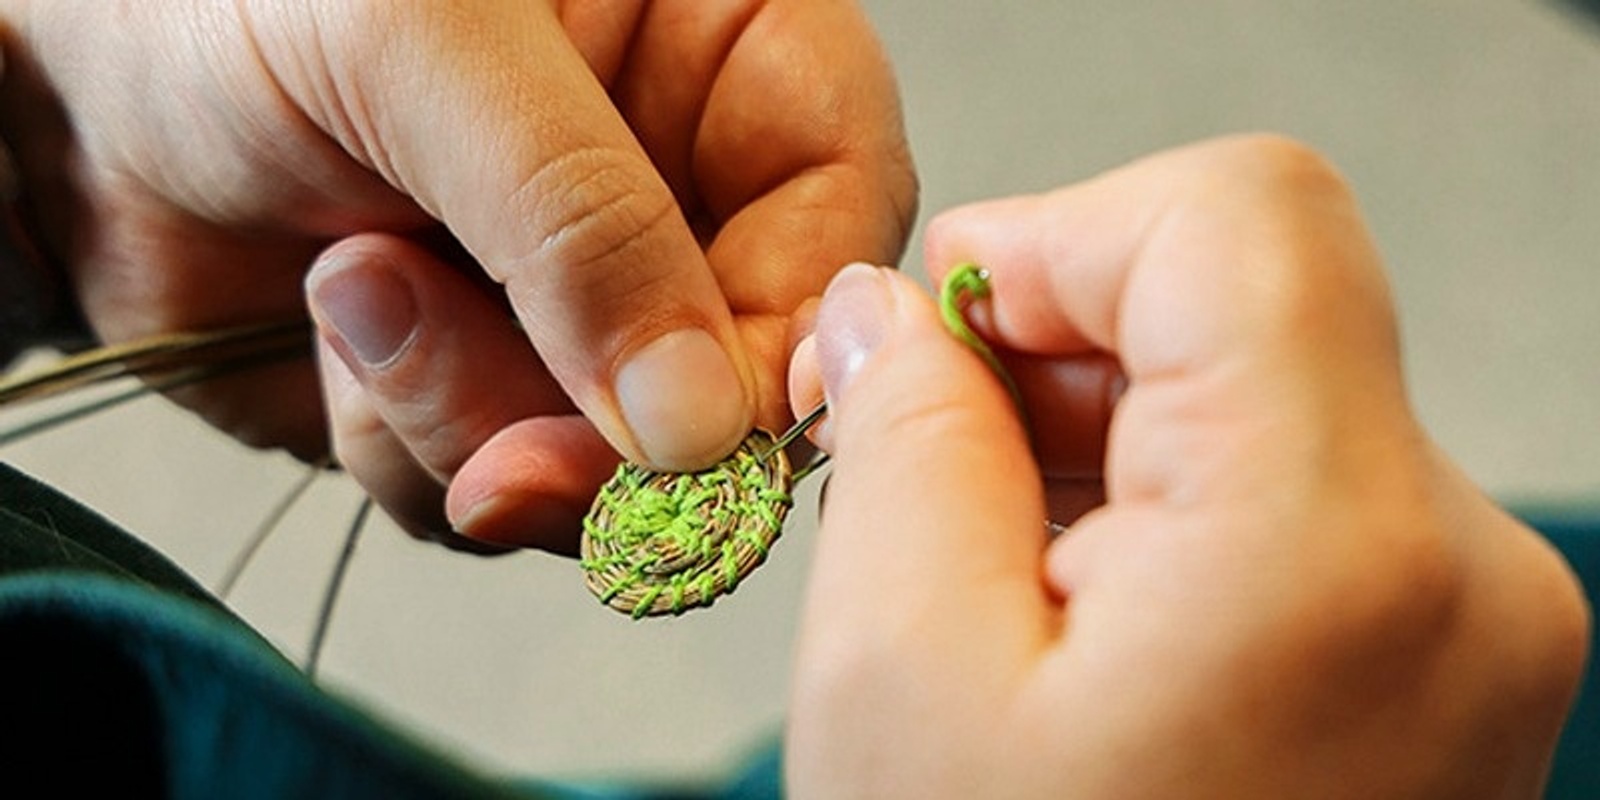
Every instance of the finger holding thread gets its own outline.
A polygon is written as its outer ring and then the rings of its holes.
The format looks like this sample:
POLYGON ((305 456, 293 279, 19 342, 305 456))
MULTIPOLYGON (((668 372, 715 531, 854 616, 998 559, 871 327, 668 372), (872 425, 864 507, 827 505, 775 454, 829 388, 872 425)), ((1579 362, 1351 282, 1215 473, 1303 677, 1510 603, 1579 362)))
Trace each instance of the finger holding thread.
POLYGON ((917 654, 955 665, 987 646, 1032 648, 1038 642, 995 628, 994 619, 1042 619, 1051 612, 1037 570, 1044 541, 1045 502, 1036 469, 1012 399, 983 362, 945 328, 935 303, 907 277, 881 270, 851 266, 832 283, 819 313, 814 368, 824 379, 835 431, 829 502, 824 511, 805 622, 804 657, 830 662, 832 649, 890 637, 923 619, 940 623, 918 634, 917 654))
MULTIPOLYGON (((1101 477, 1107 432, 1104 423, 1127 385, 1115 357, 1093 352, 1057 358, 997 349, 985 341, 992 324, 989 306, 995 291, 992 273, 969 262, 942 272, 940 314, 948 332, 980 356, 1009 391, 1029 428, 1039 469, 1050 490, 1050 519, 1067 523, 1102 501, 1101 477)), ((790 401, 796 410, 814 407, 824 395, 815 334, 806 338, 795 350, 790 369, 790 401)), ((833 294, 825 323, 835 340, 872 341, 872 337, 852 329, 864 315, 892 313, 855 299, 833 294)), ((811 436, 825 452, 835 452, 832 417, 828 415, 812 429, 811 436)))
POLYGON ((1026 407, 1018 386, 988 343, 973 331, 965 316, 966 307, 969 302, 987 298, 991 295, 990 275, 987 270, 971 262, 956 265, 941 281, 939 304, 940 315, 946 327, 954 336, 977 354, 1004 385, 1011 396, 1018 412, 1026 419, 1026 407))

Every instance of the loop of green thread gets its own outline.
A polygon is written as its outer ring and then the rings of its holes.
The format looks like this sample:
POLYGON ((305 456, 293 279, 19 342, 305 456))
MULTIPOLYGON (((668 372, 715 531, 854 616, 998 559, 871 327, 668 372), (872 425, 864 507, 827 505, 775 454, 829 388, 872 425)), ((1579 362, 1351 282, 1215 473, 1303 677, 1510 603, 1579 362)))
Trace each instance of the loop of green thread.
MULTIPOLYGON (((693 608, 711 605, 719 596, 732 592, 767 556, 792 505, 791 488, 826 462, 824 454, 794 474, 784 448, 824 417, 826 405, 820 405, 778 438, 758 428, 725 460, 704 471, 692 473, 659 473, 625 462, 600 491, 584 523, 580 556, 586 585, 604 604, 637 618, 682 613, 693 608)), ((962 264, 948 274, 942 285, 938 305, 949 332, 980 356, 1010 392, 1020 415, 1024 412, 1019 389, 992 350, 971 328, 963 315, 970 302, 990 296, 989 273, 974 264, 962 264)))
POLYGON ((984 361, 1010 394, 1018 413, 1026 424, 1025 409, 1020 389, 988 344, 972 330, 965 316, 965 309, 972 301, 988 298, 992 291, 988 271, 973 263, 963 263, 954 268, 945 278, 941 287, 939 307, 944 324, 952 334, 977 354, 984 361))

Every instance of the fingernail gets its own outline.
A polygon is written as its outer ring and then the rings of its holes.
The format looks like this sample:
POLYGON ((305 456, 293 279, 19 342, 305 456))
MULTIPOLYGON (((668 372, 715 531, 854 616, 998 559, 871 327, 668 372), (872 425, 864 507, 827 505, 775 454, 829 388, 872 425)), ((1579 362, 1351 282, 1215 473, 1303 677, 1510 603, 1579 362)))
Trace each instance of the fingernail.
MULTIPOLYGON (((813 333, 807 335, 796 345, 791 360, 788 391, 791 398, 805 398, 792 406, 797 418, 809 413, 816 405, 823 390, 821 386, 820 364, 816 352, 816 337, 813 333)), ((824 415, 822 419, 813 425, 806 434, 818 447, 831 453, 833 448, 831 417, 824 415)))
POLYGON ((623 417, 648 461, 654 467, 673 470, 705 468, 730 453, 747 434, 751 423, 751 410, 735 367, 721 345, 707 332, 696 327, 669 332, 635 352, 616 374, 616 391, 623 417))
POLYGON ((415 336, 418 317, 417 305, 409 284, 393 271, 380 263, 353 257, 334 257, 316 266, 308 278, 310 300, 318 320, 331 329, 361 363, 369 367, 380 367, 395 360, 415 336))
POLYGON ((824 296, 818 315, 815 335, 819 367, 826 397, 831 406, 855 378, 866 361, 881 345, 887 336, 895 302, 887 269, 864 264, 854 264, 847 267, 835 277, 824 296))

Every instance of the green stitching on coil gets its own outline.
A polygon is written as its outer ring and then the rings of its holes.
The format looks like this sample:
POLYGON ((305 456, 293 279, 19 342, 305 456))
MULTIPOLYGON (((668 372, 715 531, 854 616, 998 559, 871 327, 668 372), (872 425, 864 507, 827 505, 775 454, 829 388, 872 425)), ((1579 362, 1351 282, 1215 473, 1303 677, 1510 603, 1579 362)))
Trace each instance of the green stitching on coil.
POLYGON ((674 614, 709 605, 718 597, 736 589, 740 581, 765 559, 792 505, 790 461, 771 434, 757 429, 733 454, 708 470, 694 473, 659 473, 626 462, 600 491, 584 525, 581 559, 587 585, 605 604, 634 617, 674 614))
MULTIPOLYGON (((757 428, 734 453, 707 470, 693 473, 659 473, 625 462, 601 489, 583 523, 580 564, 588 587, 604 604, 634 617, 678 615, 694 608, 710 606, 719 596, 733 592, 744 578, 767 558, 793 504, 792 488, 827 462, 824 454, 794 473, 784 449, 825 415, 826 407, 821 405, 779 437, 757 428)), ((989 273, 974 264, 959 264, 942 283, 938 307, 950 333, 978 354, 1007 388, 1022 414, 1021 393, 989 346, 971 328, 964 316, 966 305, 990 295, 989 273)))

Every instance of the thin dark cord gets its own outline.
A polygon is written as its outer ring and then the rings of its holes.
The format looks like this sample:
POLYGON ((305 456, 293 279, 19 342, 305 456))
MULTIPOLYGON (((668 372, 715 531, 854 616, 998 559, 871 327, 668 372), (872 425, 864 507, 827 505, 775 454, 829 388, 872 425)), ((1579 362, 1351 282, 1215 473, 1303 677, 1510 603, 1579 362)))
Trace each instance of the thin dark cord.
POLYGON ((235 557, 215 591, 220 599, 227 599, 265 541, 281 522, 288 512, 306 492, 315 480, 328 467, 329 459, 323 458, 310 465, 291 487, 279 500, 256 527, 244 546, 235 557))
MULTIPOLYGON (((308 357, 310 322, 298 320, 193 333, 162 334, 123 344, 100 347, 62 359, 46 369, 27 375, 0 374, 0 408, 9 408, 44 399, 78 392, 91 386, 136 377, 145 380, 141 386, 80 403, 0 431, 0 446, 10 444, 144 397, 266 365, 308 357)), ((330 462, 324 458, 309 468, 262 520, 228 568, 215 593, 225 599, 230 594, 262 545, 330 462)), ((359 505, 324 593, 305 662, 305 671, 314 677, 336 604, 360 534, 373 506, 370 496, 359 505)))
POLYGON ((67 393, 89 385, 132 376, 150 376, 177 370, 188 370, 204 365, 224 365, 238 362, 244 357, 288 349, 303 357, 309 355, 309 323, 303 319, 286 322, 246 326, 194 333, 161 334, 125 343, 103 346, 64 358, 47 368, 33 373, 0 377, 0 406, 67 393))
POLYGON ((141 398, 159 390, 149 386, 141 386, 86 403, 0 431, 0 446, 12 444, 72 422, 141 398))
POLYGON ((824 417, 827 411, 826 402, 819 404, 803 418, 799 420, 779 436, 771 447, 759 456, 758 460, 764 461, 772 455, 795 441, 824 417))
MULTIPOLYGON (((774 445, 759 457, 759 461, 764 461, 799 438, 818 423, 827 414, 827 407, 825 402, 817 405, 814 409, 779 436, 774 445)), ((818 451, 813 457, 811 461, 794 473, 791 479, 796 484, 829 463, 830 457, 826 452, 818 451)))
POLYGON ((344 544, 324 594, 322 604, 312 636, 305 664, 305 671, 310 677, 315 677, 321 653, 336 602, 361 532, 373 506, 371 496, 365 496, 360 503, 347 533, 344 544))
POLYGON ((828 464, 831 456, 827 453, 819 450, 813 457, 811 461, 801 468, 795 471, 792 480, 796 484, 818 471, 828 464))

